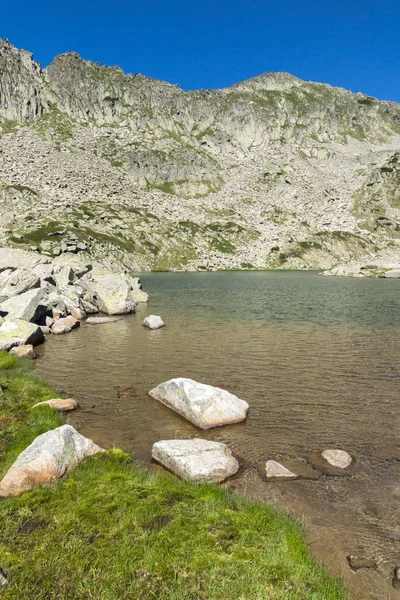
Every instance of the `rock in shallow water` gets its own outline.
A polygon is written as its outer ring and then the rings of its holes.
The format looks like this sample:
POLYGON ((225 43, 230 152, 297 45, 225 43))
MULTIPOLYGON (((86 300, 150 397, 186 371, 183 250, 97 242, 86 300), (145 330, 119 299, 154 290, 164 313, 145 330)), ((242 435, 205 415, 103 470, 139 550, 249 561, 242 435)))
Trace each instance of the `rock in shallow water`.
POLYGON ((160 384, 149 392, 150 395, 164 404, 202 429, 206 429, 240 422, 246 419, 249 405, 244 401, 224 390, 186 378, 176 378, 160 384))
POLYGON ((121 320, 121 318, 113 317, 89 317, 86 321, 87 324, 95 325, 98 324, 103 324, 115 322, 121 320))
POLYGON ((342 450, 336 449, 327 449, 322 452, 322 457, 331 465, 336 468, 344 469, 350 466, 352 459, 351 455, 346 452, 342 450))
POLYGON ((268 460, 265 466, 265 470, 267 478, 296 478, 297 474, 294 473, 275 460, 268 460))
POLYGON ((152 330, 160 328, 165 326, 165 325, 161 317, 159 316, 153 315, 149 315, 151 316, 146 317, 143 322, 143 325, 152 330))
POLYGON ((193 439, 191 440, 166 440, 160 441, 154 444, 152 450, 152 455, 154 459, 170 470, 181 478, 195 482, 201 482, 205 481, 214 482, 220 482, 236 473, 239 469, 239 465, 236 459, 232 456, 232 452, 226 445, 222 443, 199 439, 193 439))
POLYGON ((70 398, 68 399, 53 399, 37 403, 31 408, 33 409, 42 406, 48 406, 58 411, 63 412, 69 412, 77 409, 79 406, 75 399, 70 398))
POLYGON ((56 479, 60 478, 79 464, 85 457, 93 455, 103 451, 101 448, 88 439, 81 435, 70 425, 64 425, 38 436, 31 445, 22 452, 0 483, 0 496, 15 496, 56 479))

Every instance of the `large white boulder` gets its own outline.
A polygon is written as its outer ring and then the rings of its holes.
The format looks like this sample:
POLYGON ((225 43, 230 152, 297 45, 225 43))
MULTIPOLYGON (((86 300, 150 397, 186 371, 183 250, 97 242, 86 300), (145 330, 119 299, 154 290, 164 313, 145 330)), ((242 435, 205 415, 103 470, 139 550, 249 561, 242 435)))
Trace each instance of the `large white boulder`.
POLYGON ((16 346, 32 344, 34 346, 44 342, 44 336, 42 330, 38 325, 19 319, 11 319, 3 322, 0 327, 0 350, 7 351, 16 346))
POLYGON ((239 465, 236 459, 232 456, 232 452, 225 444, 201 439, 194 439, 190 440, 165 440, 155 443, 152 448, 152 458, 180 477, 193 482, 220 482, 234 474, 238 471, 239 465))
POLYGON ((334 449, 330 448, 332 449, 327 449, 322 452, 322 457, 332 466, 336 468, 344 469, 348 468, 351 464, 353 460, 352 456, 344 450, 338 449, 334 449))
POLYGON ((34 288, 20 295, 8 299, 0 304, 0 311, 6 320, 13 319, 22 319, 26 321, 37 321, 46 311, 46 306, 41 303, 44 296, 44 291, 40 288, 34 288))
POLYGON ((161 328, 165 326, 165 324, 160 316, 152 315, 150 315, 144 319, 143 324, 145 326, 148 328, 153 330, 161 328))
POLYGON ((37 274, 21 268, 14 271, 8 270, 4 271, 0 276, 0 303, 12 297, 17 296, 33 288, 40 287, 40 278, 37 274))
POLYGON ((160 384, 149 392, 151 396, 158 400, 202 429, 206 429, 229 424, 238 423, 246 418, 249 406, 246 402, 227 391, 186 378, 176 378, 160 384))
POLYGON ((110 315, 121 314, 126 314, 135 312, 136 306, 132 293, 131 285, 125 280, 123 275, 113 274, 109 272, 97 273, 89 273, 87 278, 84 278, 86 287, 92 292, 95 297, 97 306, 100 311, 110 315))
POLYGON ((45 484, 60 478, 79 464, 85 458, 104 450, 80 434, 70 425, 64 425, 39 436, 19 456, 0 483, 0 496, 16 496, 39 485, 45 484))

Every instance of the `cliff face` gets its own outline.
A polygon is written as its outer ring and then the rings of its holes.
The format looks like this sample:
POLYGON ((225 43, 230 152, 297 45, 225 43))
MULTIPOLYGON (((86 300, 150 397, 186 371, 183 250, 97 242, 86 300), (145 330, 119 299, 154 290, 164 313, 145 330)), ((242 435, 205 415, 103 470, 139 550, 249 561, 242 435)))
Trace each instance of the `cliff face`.
POLYGON ((381 252, 398 245, 400 217, 396 177, 390 169, 400 147, 400 106, 323 84, 306 82, 284 73, 268 73, 223 90, 184 92, 179 87, 138 75, 125 75, 121 69, 100 66, 71 53, 59 56, 44 71, 30 54, 2 41, 0 45, 0 207, 4 218, 0 219, 0 240, 23 246, 36 246, 42 252, 57 253, 66 248, 65 239, 76 235, 96 257, 117 259, 133 269, 245 267, 324 267, 381 252))

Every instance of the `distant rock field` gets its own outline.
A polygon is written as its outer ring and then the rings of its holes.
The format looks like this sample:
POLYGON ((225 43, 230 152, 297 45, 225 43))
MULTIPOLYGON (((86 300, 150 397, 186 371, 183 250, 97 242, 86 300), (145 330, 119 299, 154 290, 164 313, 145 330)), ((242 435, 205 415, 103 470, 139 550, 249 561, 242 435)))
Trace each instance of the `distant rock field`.
POLYGON ((0 246, 11 246, 50 257, 80 253, 87 260, 100 260, 107 268, 121 267, 129 271, 282 268, 332 269, 339 265, 356 264, 356 269, 337 268, 336 274, 363 273, 368 265, 378 265, 370 274, 400 267, 400 105, 323 84, 303 81, 286 73, 267 73, 225 89, 187 92, 174 85, 84 60, 74 52, 60 55, 44 70, 27 51, 17 49, 6 40, 0 40, 0 246))

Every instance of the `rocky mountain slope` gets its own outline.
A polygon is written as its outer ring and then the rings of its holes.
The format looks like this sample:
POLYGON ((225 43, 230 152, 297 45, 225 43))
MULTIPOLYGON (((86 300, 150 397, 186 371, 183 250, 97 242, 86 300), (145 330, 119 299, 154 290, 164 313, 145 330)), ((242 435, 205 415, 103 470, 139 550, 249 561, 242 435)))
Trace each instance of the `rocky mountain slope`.
POLYGON ((86 61, 73 52, 59 56, 44 70, 28 52, 17 49, 4 40, 0 42, 0 243, 55 256, 64 253, 82 253, 107 263, 118 262, 129 270, 244 268, 330 268, 339 263, 377 259, 393 263, 400 255, 400 105, 322 84, 306 82, 285 73, 268 73, 222 90, 182 91, 178 86, 86 61))

